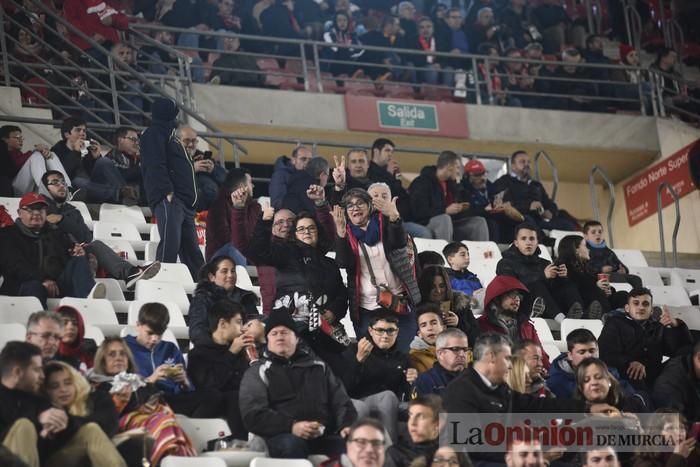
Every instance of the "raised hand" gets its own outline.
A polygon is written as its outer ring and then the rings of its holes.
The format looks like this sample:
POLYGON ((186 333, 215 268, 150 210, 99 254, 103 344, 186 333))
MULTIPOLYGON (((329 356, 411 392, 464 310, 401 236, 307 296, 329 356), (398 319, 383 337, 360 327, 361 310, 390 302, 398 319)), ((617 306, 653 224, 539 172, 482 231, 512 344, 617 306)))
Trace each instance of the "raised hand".
POLYGON ((390 220, 394 221, 400 217, 400 215, 396 205, 398 197, 394 197, 391 201, 387 199, 379 198, 373 198, 372 203, 375 209, 376 209, 384 215, 390 218, 390 220))
POLYGON ((345 188, 346 182, 345 155, 341 155, 339 160, 337 155, 333 155, 335 166, 332 174, 335 184, 337 190, 339 191, 345 188))
POLYGON ((310 185, 306 193, 309 199, 315 202, 321 202, 325 200, 325 191, 323 187, 319 185, 310 185))
POLYGON ((266 221, 272 220, 274 216, 275 210, 273 207, 264 207, 262 211, 262 218, 265 222, 266 221))
POLYGON ((240 209, 244 207, 247 200, 249 194, 247 187, 241 187, 231 192, 231 201, 234 208, 240 209))
POLYGON ((336 232, 339 238, 344 238, 346 234, 346 223, 345 210, 339 205, 335 205, 333 208, 332 213, 336 228, 336 232))
POLYGON ((370 340, 366 338, 362 338, 359 342, 358 340, 356 357, 357 361, 361 363, 365 361, 369 356, 374 346, 373 345, 370 340))

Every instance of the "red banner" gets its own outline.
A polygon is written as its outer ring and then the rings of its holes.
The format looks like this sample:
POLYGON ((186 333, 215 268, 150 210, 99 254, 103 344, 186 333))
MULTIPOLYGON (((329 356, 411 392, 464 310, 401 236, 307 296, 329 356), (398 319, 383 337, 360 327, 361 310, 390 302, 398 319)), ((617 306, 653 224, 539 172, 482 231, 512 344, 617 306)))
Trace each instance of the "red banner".
MULTIPOLYGON (((663 182, 670 184, 680 198, 694 191, 695 187, 692 182, 689 167, 689 151, 696 143, 692 143, 669 157, 649 167, 643 172, 624 184, 624 195, 629 226, 632 226, 657 213, 657 188, 663 182)), ((674 200, 665 188, 661 195, 662 207, 670 205, 674 200)))

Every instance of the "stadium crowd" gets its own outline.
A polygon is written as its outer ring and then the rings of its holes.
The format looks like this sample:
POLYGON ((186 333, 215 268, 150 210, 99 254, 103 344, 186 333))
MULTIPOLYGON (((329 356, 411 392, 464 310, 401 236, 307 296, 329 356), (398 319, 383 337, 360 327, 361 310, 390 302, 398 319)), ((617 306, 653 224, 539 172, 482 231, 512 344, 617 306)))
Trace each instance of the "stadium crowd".
POLYGON ((525 151, 514 151, 508 162, 508 172, 492 183, 478 158, 464 162, 452 151, 442 151, 406 188, 391 140, 378 138, 369 149, 353 148, 330 163, 302 144, 276 162, 270 185, 270 203, 254 199, 251 175, 244 169, 225 170, 197 152, 197 133, 190 127, 178 126, 175 102, 156 100, 151 125, 140 135, 132 128, 118 128, 109 153, 86 138, 86 121, 72 117, 63 121, 61 142, 25 152, 20 128, 9 124, 0 128, 0 157, 13 171, 3 171, 3 192, 20 198, 17 213, 1 210, 0 265, 2 295, 37 297, 42 305, 26 322, 26 340, 8 342, 0 352, 0 428, 2 465, 143 465, 143 457, 156 466, 168 455, 193 456, 198 452, 174 415, 225 419, 233 439, 248 440, 273 457, 305 458, 312 454, 327 454, 326 466, 357 466, 699 466, 695 437, 700 415, 700 346, 686 324, 667 308, 654 305, 653 295, 605 243, 603 225, 592 220, 582 225, 553 202, 542 185, 530 177, 530 157, 525 151), (634 432, 661 432, 669 451, 631 452, 604 445, 581 453, 544 449, 539 440, 514 439, 499 452, 464 452, 444 443, 445 413, 584 413, 628 422, 640 414, 654 414, 650 426, 623 425, 634 432), (171 320, 167 305, 156 301, 141 305, 133 335, 107 337, 98 345, 86 336, 85 316, 67 303, 47 312, 48 300, 61 297, 105 298, 105 289, 95 282, 95 274, 123 280, 127 289, 157 274, 161 264, 176 263, 179 257, 197 281, 188 312, 189 351, 186 359, 177 344, 164 339, 171 320), (160 238, 155 263, 134 267, 94 236, 70 201, 82 196, 91 203, 112 202, 150 206, 160 238), (603 325, 598 335, 583 327, 563 336, 567 350, 559 354, 546 353, 533 320, 543 317, 557 321, 583 318, 603 325), (465 241, 490 240, 508 245, 491 280, 469 271, 486 258, 472 255, 465 241), (539 256, 549 242, 545 233, 554 228, 573 231, 559 242, 555 263, 539 256), (261 294, 245 289, 237 276, 236 265, 256 266, 261 294), (205 255, 199 249, 194 216, 208 207, 205 255), (444 239, 443 251, 418 253, 414 238, 444 239), (610 283, 629 282, 632 291, 615 290, 610 283), (348 315, 355 334, 351 339, 343 323, 348 315))

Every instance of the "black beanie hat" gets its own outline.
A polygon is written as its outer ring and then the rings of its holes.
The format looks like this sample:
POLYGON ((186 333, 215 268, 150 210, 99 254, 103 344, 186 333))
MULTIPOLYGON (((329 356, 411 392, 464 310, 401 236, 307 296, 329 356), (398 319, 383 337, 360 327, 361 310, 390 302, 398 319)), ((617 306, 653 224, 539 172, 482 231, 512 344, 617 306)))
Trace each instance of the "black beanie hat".
POLYGON ((273 310, 270 314, 265 324, 265 336, 267 336, 272 329, 278 326, 282 326, 286 327, 292 331, 297 334, 296 324, 289 312, 285 310, 273 310))

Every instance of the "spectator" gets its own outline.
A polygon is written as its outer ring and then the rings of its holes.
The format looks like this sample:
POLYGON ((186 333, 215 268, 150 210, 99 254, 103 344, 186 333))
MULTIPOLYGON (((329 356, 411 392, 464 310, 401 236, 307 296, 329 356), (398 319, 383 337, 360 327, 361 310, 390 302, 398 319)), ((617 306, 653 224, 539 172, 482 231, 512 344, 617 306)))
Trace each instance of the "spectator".
POLYGON ((167 74, 168 70, 177 67, 178 55, 170 51, 174 49, 175 45, 175 36, 173 32, 162 30, 152 30, 151 34, 154 42, 163 46, 155 45, 145 45, 140 48, 137 58, 140 67, 146 70, 150 73, 159 74, 167 74))
MULTIPOLYGON (((425 83, 429 85, 437 85, 443 82, 445 76, 441 77, 441 73, 443 58, 432 55, 412 54, 409 59, 417 69, 417 83, 425 83)), ((418 22, 419 34, 408 44, 412 44, 414 49, 425 52, 441 52, 446 51, 447 44, 438 43, 434 34, 434 26, 431 18, 423 17, 418 22)))
POLYGON ((312 453, 323 453, 330 456, 342 453, 344 446, 341 438, 347 435, 350 427, 358 416, 342 384, 326 366, 299 348, 295 322, 289 314, 282 312, 273 312, 267 322, 265 330, 268 344, 267 355, 257 362, 244 374, 240 392, 240 405, 244 424, 249 431, 265 439, 270 456, 286 458, 305 458, 312 453))
POLYGON ((686 419, 695 421, 700 420, 700 394, 695 389, 700 381, 700 343, 695 343, 691 352, 687 355, 680 355, 671 359, 666 363, 653 388, 653 399, 656 407, 666 407, 678 410, 686 419))
POLYGON ((506 383, 511 390, 524 394, 531 394, 530 387, 531 385, 530 372, 529 368, 524 360, 515 354, 510 357, 511 368, 506 378, 506 383))
POLYGON ((303 211, 310 212, 314 212, 316 204, 307 195, 307 191, 311 185, 319 186, 325 190, 328 182, 329 174, 329 165, 327 160, 319 155, 311 159, 303 170, 294 172, 288 179, 287 191, 282 203, 282 209, 287 209, 293 212, 300 213, 303 211))
POLYGON ((460 292, 470 297, 474 296, 474 292, 483 288, 482 283, 476 275, 468 270, 470 259, 469 251, 466 245, 460 242, 451 242, 443 248, 443 254, 447 261, 449 267, 445 269, 449 277, 449 282, 451 287, 454 292, 460 292))
MULTIPOLYGON (((400 80, 402 73, 400 70, 394 70, 393 67, 401 64, 401 60, 397 53, 384 51, 370 50, 365 50, 361 61, 375 65, 377 66, 366 66, 365 72, 371 79, 379 81, 384 81, 392 78, 396 80, 400 80)), ((361 44, 375 47, 379 47, 387 49, 396 48, 400 43, 399 30, 400 32, 400 21, 397 17, 390 15, 385 15, 381 21, 381 25, 379 29, 370 30, 359 38, 361 44)))
MULTIPOLYGON (((363 73, 361 68, 351 62, 361 59, 364 52, 358 47, 343 47, 331 46, 322 49, 322 53, 325 58, 344 63, 330 63, 327 68, 333 76, 347 75, 353 78, 357 78, 363 73)), ((349 46, 359 46, 360 44, 356 33, 350 29, 350 17, 348 12, 342 11, 336 11, 332 27, 324 33, 323 38, 324 42, 331 44, 339 44, 349 46)))
POLYGON ((441 310, 436 306, 430 303, 422 306, 416 311, 417 333, 410 345, 409 358, 411 367, 416 369, 420 374, 431 369, 437 361, 437 357, 436 342, 437 336, 447 329, 443 321, 441 310))
POLYGON ((243 374, 251 362, 249 350, 256 348, 253 335, 242 331, 245 311, 241 304, 224 299, 215 303, 207 313, 211 342, 197 343, 188 355, 188 374, 195 387, 220 392, 222 399, 222 409, 233 436, 237 439, 247 439, 248 435, 243 424, 238 403, 240 386, 243 374))
MULTIPOLYGON (((55 312, 49 311, 38 311, 31 314, 28 319, 26 326, 27 330, 26 335, 26 341, 38 347, 41 351, 42 359, 46 362, 56 358, 63 335, 63 326, 62 317, 55 312)), ((65 361, 75 367, 78 367, 78 360, 72 358, 65 361)))
POLYGON ((506 239, 510 240, 514 227, 525 219, 521 213, 508 202, 503 202, 503 195, 495 193, 494 184, 487 178, 485 165, 476 159, 470 159, 464 167, 464 176, 461 183, 465 193, 465 198, 470 205, 469 212, 475 215, 485 218, 488 226, 490 240, 497 243, 505 243, 506 239))
POLYGON ((234 231, 242 230, 246 238, 252 235, 253 228, 261 213, 261 206, 253 197, 254 185, 249 172, 244 169, 237 168, 230 171, 220 188, 216 198, 209 208, 207 219, 205 257, 208 262, 215 257, 224 255, 229 256, 239 265, 247 266, 247 260, 234 244, 234 231))
POLYGON ((385 451, 384 446, 387 444, 384 438, 384 428, 380 422, 374 419, 368 418, 362 418, 357 421, 351 426, 347 436, 346 445, 346 454, 342 454, 338 459, 333 459, 326 461, 321 464, 322 467, 380 467, 385 466, 385 451))
MULTIPOLYGON (((620 83, 614 86, 614 93, 616 98, 621 99, 627 99, 627 102, 616 101, 615 106, 621 109, 631 111, 640 111, 640 100, 642 108, 647 115, 653 113, 651 101, 651 83, 647 72, 639 70, 629 69, 625 70, 611 70, 611 79, 620 83), (633 103, 628 101, 633 99, 633 103)), ((639 68, 641 64, 638 51, 633 47, 624 43, 619 44, 620 65, 639 68)))
POLYGON ((412 2, 407 0, 405 0, 398 3, 396 10, 398 15, 401 32, 400 32, 403 37, 403 41, 406 43, 414 43, 418 38, 418 25, 416 21, 416 8, 412 2))
POLYGON ((567 230, 572 231, 577 230, 577 225, 564 212, 560 212, 556 204, 552 201, 541 183, 531 178, 530 171, 530 157, 525 150, 517 150, 510 157, 510 172, 501 176, 494 184, 494 192, 499 193, 504 192, 503 201, 510 202, 515 209, 525 216, 526 220, 534 221, 541 228, 567 230))
MULTIPOLYGON (((461 54, 465 55, 469 53, 470 49, 468 40, 464 25, 464 17, 460 8, 454 7, 446 11, 445 18, 447 27, 446 34, 444 39, 447 45, 446 50, 453 54, 461 54)), ((451 59, 447 62, 449 67, 457 69, 467 69, 471 67, 467 60, 451 59)), ((439 23, 435 22, 436 37, 440 38, 440 32, 439 23)))
POLYGON ((170 319, 167 307, 160 303, 154 302, 142 305, 139 311, 136 326, 136 335, 127 335, 124 339, 132 354, 140 375, 144 378, 145 382, 152 384, 162 391, 164 400, 170 405, 175 412, 197 418, 208 418, 217 416, 221 400, 219 393, 208 388, 196 388, 188 378, 184 357, 175 343, 162 340, 170 319))
POLYGON ((657 75, 664 103, 671 113, 684 117, 687 112, 696 113, 700 113, 696 100, 692 102, 688 87, 685 83, 681 74, 676 70, 676 66, 678 59, 677 52, 670 48, 663 47, 658 51, 656 60, 649 66, 649 70, 657 75), (674 107, 679 108, 682 112, 674 112, 674 107))
POLYGON ((245 50, 241 50, 241 42, 239 37, 223 37, 223 48, 220 57, 215 60, 212 65, 212 72, 209 83, 236 86, 263 87, 266 79, 265 75, 258 66, 254 56, 248 55, 245 50))
POLYGON ((438 253, 434 251, 427 250, 422 252, 417 255, 418 264, 424 267, 431 265, 441 266, 445 267, 445 261, 442 254, 438 253))
POLYGON ((395 305, 394 312, 399 313, 399 326, 398 349, 406 352, 416 328, 411 308, 420 302, 420 295, 416 281, 416 268, 413 248, 409 248, 395 199, 391 201, 380 198, 372 199, 366 191, 356 188, 348 191, 343 197, 341 206, 334 206, 333 212, 336 234, 335 245, 337 266, 347 268, 351 318, 358 336, 368 327, 369 312, 395 305), (387 294, 391 295, 387 302, 387 294))
POLYGON ((687 420, 681 413, 671 410, 662 410, 657 410, 646 431, 654 435, 658 434, 662 435, 667 446, 673 446, 673 451, 655 452, 640 452, 634 458, 634 467, 649 467, 684 466, 700 465, 700 455, 695 447, 697 442, 695 437, 689 436, 687 420))
MULTIPOLYGON (((66 363, 54 361, 47 364, 44 368, 44 383, 42 387, 42 393, 48 399, 52 406, 65 411, 77 428, 90 424, 97 425, 110 438, 116 437, 119 429, 119 421, 115 407, 111 397, 103 391, 92 391, 89 384, 79 372, 66 363)), ((143 447, 144 440, 135 437, 122 441, 117 445, 114 438, 109 445, 109 455, 114 456, 113 452, 115 445, 118 452, 123 458, 128 466, 134 466, 142 465, 143 447)))
POLYGON ((619 259, 612 249, 607 246, 604 235, 604 229, 601 223, 597 221, 587 221, 583 227, 583 231, 590 258, 586 265, 587 271, 593 274, 598 274, 602 273, 609 274, 609 282, 628 282, 635 288, 642 287, 641 279, 637 276, 629 274, 629 270, 619 259))
POLYGON ((566 317, 576 319, 582 318, 583 310, 582 299, 575 285, 568 277, 568 270, 565 264, 556 265, 541 257, 537 236, 537 229, 533 224, 523 223, 516 226, 514 243, 502 255, 502 259, 497 263, 496 274, 518 278, 527 288, 522 307, 524 313, 530 313, 533 318, 543 316, 547 318, 560 320, 566 317))
MULTIPOLYGON (((586 63, 605 65, 614 65, 614 62, 604 54, 604 41, 603 37, 597 34, 590 34, 585 41, 585 51, 582 53, 586 63)), ((590 68, 589 73, 590 77, 597 81, 611 81, 612 77, 610 68, 590 68)), ((596 83, 597 94, 603 97, 608 97, 613 95, 614 91, 610 83, 596 83)))
POLYGON ((282 208, 284 200, 287 195, 290 179, 293 175, 305 169, 313 156, 311 149, 303 145, 299 145, 291 152, 291 159, 286 156, 281 156, 276 160, 269 187, 271 202, 271 206, 276 209, 282 208))
POLYGON ((68 191, 65 180, 62 173, 57 171, 47 171, 42 177, 42 184, 49 193, 45 198, 48 204, 46 220, 50 227, 54 226, 73 240, 81 244, 91 263, 96 263, 98 267, 103 268, 108 275, 119 280, 124 280, 127 289, 132 289, 138 280, 147 280, 152 278, 160 271, 160 262, 156 261, 146 266, 135 266, 119 256, 113 249, 100 240, 94 240, 92 232, 86 224, 79 210, 67 201, 68 191))
POLYGON ((601 359, 611 367, 616 368, 620 374, 626 376, 634 387, 641 390, 651 390, 662 369, 662 360, 664 356, 675 356, 688 349, 692 342, 688 328, 684 322, 671 316, 666 307, 660 314, 652 313, 652 293, 645 287, 630 290, 624 310, 615 310, 608 315, 599 338, 601 359))
POLYGON ((411 465, 420 457, 427 460, 439 446, 439 434, 445 423, 442 404, 439 397, 431 394, 427 394, 414 399, 409 402, 408 413, 408 438, 402 437, 398 443, 394 444, 387 449, 385 467, 401 467, 411 465))
POLYGON ((604 104, 602 100, 596 99, 599 95, 594 83, 592 83, 591 68, 585 68, 577 65, 585 62, 580 53, 576 48, 565 49, 561 54, 563 64, 552 74, 553 79, 550 85, 551 93, 558 95, 555 99, 555 108, 562 110, 595 112, 604 110, 604 104))
POLYGON ((490 105, 511 106, 520 106, 518 102, 513 100, 513 95, 508 92, 508 83, 502 79, 502 74, 498 67, 500 54, 498 45, 492 42, 482 42, 478 48, 478 54, 490 57, 483 62, 477 64, 479 79, 481 83, 478 91, 481 95, 482 102, 486 102, 490 105))
POLYGON ((562 6, 560 0, 545 0, 534 8, 532 14, 534 19, 540 28, 542 36, 542 43, 545 54, 556 54, 560 52, 563 44, 565 43, 565 35, 567 26, 572 23, 566 11, 562 6))
MULTIPOLYGON (((3 171, 3 175, 9 175, 15 195, 20 196, 30 192, 39 190, 40 193, 45 194, 45 189, 41 181, 42 175, 48 170, 60 171, 67 178, 66 172, 59 158, 44 145, 35 145, 35 151, 22 152, 23 138, 21 129, 13 125, 5 125, 0 128, 0 138, 6 146, 9 160, 7 164, 7 172, 3 171)), ((12 193, 5 194, 10 197, 14 195, 12 193)))
POLYGON ((119 127, 114 134, 115 146, 106 156, 97 160, 91 174, 91 180, 97 183, 110 185, 118 188, 122 205, 145 205, 145 196, 143 196, 143 182, 141 171, 139 140, 137 129, 127 127, 119 127))
MULTIPOLYGON (((304 340, 318 356, 328 363, 336 374, 341 374, 342 353, 348 343, 341 320, 347 312, 347 290, 344 284, 338 267, 332 259, 325 256, 333 232, 326 233, 319 228, 319 224, 309 213, 301 213, 295 220, 293 228, 295 235, 294 240, 286 243, 272 242, 271 237, 273 211, 270 207, 263 211, 263 216, 256 226, 254 236, 251 243, 252 258, 256 263, 275 267, 277 271, 276 276, 276 308, 282 308, 293 314, 301 335, 304 340)), ((324 202, 324 191, 319 185, 311 185, 308 192, 310 198, 319 203, 324 202)))
MULTIPOLYGON (((511 391, 505 383, 506 377, 510 369, 510 341, 506 335, 488 333, 480 335, 473 347, 474 363, 448 385, 443 397, 446 413, 500 413, 504 414, 522 412, 526 413, 551 412, 581 413, 590 409, 591 413, 603 413, 609 410, 616 414, 618 410, 606 404, 594 403, 589 407, 582 401, 551 398, 543 398, 511 391)), ((499 462, 503 457, 502 453, 471 453, 472 462, 482 461, 499 462)))
MULTIPOLYGON (((46 309, 46 299, 67 296, 86 298, 95 286, 95 282, 82 246, 69 238, 66 234, 47 225, 47 201, 38 193, 28 193, 20 199, 17 222, 1 230, 0 253, 4 281, 0 290, 5 295, 37 297, 46 309)), ((103 298, 103 287, 97 289, 101 297, 93 294, 93 298, 103 298)))
MULTIPOLYGON (((496 333, 506 335, 511 342, 519 343, 524 340, 532 341, 541 347, 541 342, 533 324, 529 319, 528 312, 520 307, 523 293, 528 293, 527 287, 514 277, 497 275, 491 282, 487 288, 484 300, 484 312, 477 321, 481 333, 496 333)), ((543 365, 547 370, 550 366, 549 360, 543 352, 543 365)))
POLYGON ((120 337, 107 337, 98 348, 95 358, 95 365, 92 372, 87 375, 88 379, 95 387, 95 391, 102 391, 110 394, 119 416, 119 426, 121 432, 139 428, 154 436, 154 443, 148 459, 156 466, 164 456, 171 455, 189 457, 197 455, 190 440, 179 425, 171 408, 157 398, 153 401, 152 397, 160 392, 153 384, 145 383, 138 373, 134 358, 127 344, 120 337), (131 383, 114 387, 121 377, 116 376, 124 372, 131 380, 141 381, 135 390, 131 383))
MULTIPOLYGON (((143 92, 145 91, 144 86, 140 80, 129 70, 137 67, 136 61, 137 53, 130 44, 124 42, 120 42, 113 45, 110 51, 113 63, 114 69, 122 74, 115 74, 116 79, 113 86, 117 97, 119 109, 123 119, 133 125, 143 125, 146 120, 143 92)), ((113 112, 107 111, 103 117, 107 122, 111 122, 114 116, 113 112)), ((112 88, 109 74, 103 78, 104 83, 108 89, 112 88)), ((109 93, 103 93, 103 100, 109 102, 109 93)), ((135 70, 139 72, 146 70, 135 70)))
POLYGON ((17 173, 17 169, 13 160, 9 153, 7 141, 0 136, 0 196, 7 197, 14 197, 13 180, 17 173))
POLYGON ((399 401, 408 399, 410 386, 417 378, 417 371, 409 366, 408 355, 397 349, 396 344, 399 331, 397 317, 386 312, 375 312, 369 320, 369 326, 364 336, 355 344, 350 344, 344 353, 345 364, 342 379, 349 396, 352 398, 359 417, 376 416, 382 423, 393 441, 397 441, 397 426, 399 407, 399 401))
POLYGON ((419 287, 423 303, 431 303, 439 307, 442 313, 443 322, 449 327, 455 327, 460 329, 468 336, 470 340, 474 341, 478 335, 478 325, 471 309, 470 297, 461 292, 452 289, 447 271, 442 266, 427 266, 422 270, 419 282, 419 287))
MULTIPOLYGON (((382 182, 374 182, 367 189, 368 194, 374 199, 378 199, 384 202, 391 202, 392 198, 392 194, 388 185, 382 182)), ((409 237, 432 238, 432 234, 428 228, 413 222, 403 222, 404 230, 409 237)), ((397 209, 399 209, 399 214, 401 214, 402 206, 407 208, 406 204, 397 199, 397 209)))
POLYGON ((379 180, 372 180, 369 176, 370 161, 367 150, 360 148, 352 148, 347 153, 344 160, 347 161, 347 167, 346 182, 344 186, 336 187, 348 190, 354 188, 368 189, 373 182, 379 182, 379 180))
POLYGON ((509 0, 506 7, 499 12, 499 16, 501 25, 508 30, 509 36, 513 41, 513 46, 518 49, 523 49, 533 41, 538 41, 542 38, 536 26, 533 22, 531 7, 527 6, 527 0, 509 0))
POLYGON ((187 154, 192 161, 195 173, 197 192, 197 197, 196 210, 199 211, 207 210, 216 198, 220 188, 223 184, 226 178, 227 173, 224 167, 214 162, 211 151, 202 152, 197 149, 198 139, 196 131, 188 126, 180 126, 178 129, 178 137, 182 142, 187 154))
POLYGON ((44 375, 39 349, 28 343, 14 341, 7 343, 0 353, 0 427, 3 433, 3 445, 16 455, 29 467, 64 465, 73 461, 77 457, 85 456, 94 467, 119 466, 126 467, 126 463, 116 450, 114 446, 97 424, 93 423, 77 426, 75 418, 67 413, 64 409, 53 407, 49 400, 40 395, 44 375))
MULTIPOLYGON (((128 29, 129 18, 115 9, 111 2, 104 1, 99 3, 88 0, 66 0, 63 4, 63 15, 66 21, 106 49, 119 42, 119 32, 128 29)), ((68 38, 77 47, 102 64, 106 64, 107 57, 86 40, 69 30, 68 38)))
POLYGON ((530 441, 516 438, 509 445, 508 450, 505 455, 505 467, 545 467, 548 465, 545 460, 545 456, 542 450, 541 442, 535 439, 530 441))
POLYGON ((575 397, 586 401, 590 403, 605 403, 617 408, 622 412, 626 412, 637 413, 646 411, 646 405, 642 397, 638 395, 630 397, 626 397, 623 393, 617 380, 608 370, 607 365, 600 359, 593 357, 588 357, 580 362, 576 370, 576 390, 575 397))
MULTIPOLYGON (((398 197, 398 206, 400 214, 408 219, 413 220, 410 216, 410 207, 409 194, 403 186, 400 166, 398 162, 394 157, 395 145, 392 141, 385 138, 378 138, 373 142, 371 150, 372 160, 369 162, 368 177, 374 183, 382 182, 388 185, 391 191, 391 197, 398 197)), ((409 229, 408 233, 415 236, 425 237, 425 234, 418 235, 409 229)))
POLYGON ((533 340, 523 339, 513 347, 513 355, 522 360, 527 368, 527 391, 521 391, 541 397, 555 397, 552 393, 546 386, 547 371, 544 366, 544 352, 541 346, 533 340))
POLYGON ((94 366, 94 357, 97 347, 95 341, 89 338, 85 338, 85 326, 83 318, 79 311, 72 306, 62 305, 56 309, 62 320, 63 335, 56 354, 57 360, 71 364, 71 366, 76 367, 83 373, 94 366))
MULTIPOLYGON (((509 102, 507 105, 517 107, 523 106, 528 107, 533 100, 536 101, 536 97, 528 94, 532 92, 534 85, 534 81, 528 74, 528 70, 524 63, 515 61, 503 61, 499 71, 503 74, 508 92, 507 98, 509 102)), ((504 53, 505 57, 511 59, 521 59, 522 55, 520 50, 513 48, 507 48, 504 53)))
POLYGON ((441 396, 449 383, 465 369, 470 362, 471 358, 468 338, 461 330, 452 328, 442 332, 437 336, 435 345, 437 360, 432 368, 420 374, 415 382, 412 397, 414 398, 430 394, 441 396))
POLYGON ((465 240, 484 241, 488 240, 488 229, 484 218, 476 216, 469 216, 466 212, 469 208, 469 203, 464 202, 459 186, 455 181, 461 168, 459 157, 453 151, 442 151, 438 157, 436 166, 427 166, 422 169, 420 174, 411 184, 409 189, 412 215, 415 221, 428 227, 433 233, 435 237, 447 240, 465 240))
MULTIPOLYGON (((307 32, 303 29, 301 20, 297 15, 295 11, 295 0, 278 0, 260 13, 260 21, 262 25, 262 32, 264 36, 271 37, 278 37, 288 39, 303 39, 307 32)), ((290 56, 299 56, 299 49, 296 44, 274 44, 272 52, 277 55, 290 56)))
MULTIPOLYGON (((500 26, 496 25, 493 9, 489 7, 484 7, 479 9, 476 18, 476 22, 467 28, 467 41, 471 49, 472 53, 478 53, 480 49, 481 44, 486 43, 497 43, 499 39, 500 26)), ((470 24, 468 20, 466 24, 470 24)))
MULTIPOLYGON (((576 391, 576 371, 581 361, 588 358, 599 358, 598 342, 595 336, 590 330, 581 328, 570 332, 566 337, 568 351, 559 355, 552 363, 546 385, 553 392, 556 397, 565 398, 571 398, 576 391)), ((609 366, 608 371, 620 383, 625 395, 630 397, 637 393, 625 378, 621 377, 615 368, 609 366)))
MULTIPOLYGON (((614 448, 610 446, 605 446, 600 449, 584 450, 581 455, 582 459, 582 467, 597 467, 601 466, 608 467, 620 467, 620 462, 614 448)), ((636 463, 634 467, 637 467, 636 463)))
POLYGON ((449 446, 441 446, 433 453, 432 459, 428 459, 431 463, 431 467, 437 467, 447 465, 459 467, 472 467, 471 461, 466 453, 458 451, 449 446))
POLYGON ((152 103, 152 123, 141 136, 142 170, 143 179, 148 181, 146 188, 147 200, 157 220, 158 230, 161 239, 155 255, 160 262, 176 263, 178 255, 194 278, 204 262, 198 244, 197 235, 194 223, 194 211, 197 201, 197 186, 195 180, 195 171, 191 160, 185 149, 181 140, 174 136, 178 111, 177 104, 171 100, 159 98, 152 103))
POLYGON ((599 319, 611 310, 608 297, 611 293, 609 280, 599 279, 588 271, 587 264, 590 259, 590 253, 585 239, 577 235, 569 235, 561 239, 558 249, 557 262, 566 266, 567 275, 577 288, 583 300, 583 305, 589 319, 599 319))
POLYGON ((257 315, 257 298, 253 292, 239 288, 236 284, 237 282, 236 265, 232 258, 225 256, 217 256, 204 265, 199 275, 199 280, 189 310, 189 338, 196 345, 211 343, 211 333, 208 323, 208 312, 215 303, 223 299, 227 299, 240 304, 244 307, 246 315, 257 315))

